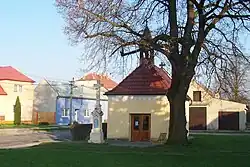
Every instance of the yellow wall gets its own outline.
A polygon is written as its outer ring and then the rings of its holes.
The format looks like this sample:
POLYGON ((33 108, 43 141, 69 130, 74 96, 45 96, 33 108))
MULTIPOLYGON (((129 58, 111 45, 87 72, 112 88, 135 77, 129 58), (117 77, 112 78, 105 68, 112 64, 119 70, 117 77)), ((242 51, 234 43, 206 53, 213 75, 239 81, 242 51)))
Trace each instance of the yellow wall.
POLYGON ((8 81, 0 81, 0 84, 8 95, 4 96, 0 96, 0 113, 4 114, 5 116, 5 121, 8 122, 13 122, 14 118, 14 106, 17 96, 19 96, 21 104, 21 117, 22 121, 31 121, 32 119, 33 102, 34 92, 34 85, 31 83, 26 82, 8 81), (22 92, 19 92, 19 87, 17 87, 17 92, 14 92, 14 86, 15 84, 22 85, 22 92))
MULTIPOLYGON (((157 140, 161 132, 162 133, 168 133, 169 127, 169 116, 170 112, 169 103, 166 96, 142 96, 136 95, 138 96, 108 96, 108 108, 109 106, 108 118, 107 137, 110 139, 131 139, 131 119, 130 114, 151 114, 151 140, 157 140)), ((188 121, 189 103, 187 100, 186 105, 186 115, 188 121)))
POLYGON ((240 112, 240 117, 239 124, 240 130, 244 130, 245 129, 246 117, 246 113, 245 108, 246 110, 246 105, 241 103, 238 103, 230 101, 219 99, 219 98, 218 94, 213 96, 210 94, 202 87, 193 80, 190 85, 188 92, 188 94, 193 101, 193 90, 194 91, 201 91, 201 96, 202 94, 201 100, 203 101, 199 102, 192 101, 192 103, 190 107, 206 107, 207 109, 207 129, 212 130, 217 130, 218 128, 218 121, 219 111, 239 112, 240 112))
MULTIPOLYGON (((108 100, 108 138, 119 139, 123 138, 126 139, 131 139, 131 125, 130 114, 134 114, 138 113, 145 114, 151 114, 151 139, 154 140, 158 138, 160 133, 168 133, 169 117, 170 108, 169 107, 169 103, 166 96, 113 96, 109 95, 108 100)), ((192 81, 189 88, 188 94, 192 100, 193 98, 193 91, 197 91, 197 90, 202 92, 202 102, 194 102, 193 100, 191 106, 187 100, 185 105, 186 109, 187 129, 189 129, 189 107, 202 107, 207 107, 207 128, 215 130, 218 129, 218 112, 221 111, 240 112, 240 129, 243 130, 245 129, 246 117, 245 104, 237 103, 229 101, 218 99, 216 95, 214 96, 206 92, 206 90, 194 81, 192 81)))
POLYGON ((5 97, 7 96, 3 95, 0 95, 0 116, 4 116, 5 115, 5 111, 4 111, 2 106, 6 105, 5 104, 5 97))
POLYGON ((193 91, 201 91, 201 102, 196 102, 192 101, 193 104, 206 104, 210 102, 211 102, 211 101, 213 97, 211 94, 210 94, 202 87, 198 84, 197 83, 196 81, 192 80, 190 84, 189 89, 187 93, 187 94, 193 101, 193 91))
POLYGON ((168 132, 169 116, 169 104, 166 96, 108 96, 109 100, 108 105, 109 109, 108 116, 108 138, 121 138, 130 139, 131 137, 130 114, 134 114, 138 113, 145 114, 151 114, 151 139, 157 139, 160 133, 164 133, 168 132))
POLYGON ((108 96, 109 100, 108 105, 109 105, 108 120, 108 138, 121 138, 130 139, 131 137, 130 114, 140 113, 147 114, 151 114, 151 139, 157 139, 160 133, 168 132, 169 116, 169 105, 166 96, 108 96))
POLYGON ((214 98, 211 103, 207 106, 207 112, 210 114, 207 114, 207 128, 210 129, 218 129, 218 112, 221 111, 235 112, 239 112, 239 126, 240 130, 244 130, 245 129, 246 117, 246 105, 244 104, 228 101, 214 98))

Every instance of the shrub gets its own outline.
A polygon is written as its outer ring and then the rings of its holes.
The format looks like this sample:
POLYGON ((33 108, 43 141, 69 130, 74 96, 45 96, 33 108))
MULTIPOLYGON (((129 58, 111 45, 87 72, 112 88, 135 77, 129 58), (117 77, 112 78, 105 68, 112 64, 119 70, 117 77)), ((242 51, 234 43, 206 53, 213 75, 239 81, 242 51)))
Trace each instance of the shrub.
POLYGON ((21 123, 21 105, 20 100, 18 95, 16 101, 14 108, 14 124, 16 125, 20 125, 21 123))

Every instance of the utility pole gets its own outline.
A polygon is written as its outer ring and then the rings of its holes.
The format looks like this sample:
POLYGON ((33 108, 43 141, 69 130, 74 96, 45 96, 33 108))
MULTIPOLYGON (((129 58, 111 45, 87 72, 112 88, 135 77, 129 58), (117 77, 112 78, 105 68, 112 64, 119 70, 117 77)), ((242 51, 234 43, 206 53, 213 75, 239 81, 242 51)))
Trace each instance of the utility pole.
POLYGON ((73 88, 77 87, 73 84, 75 84, 74 78, 74 76, 70 82, 69 80, 70 90, 70 122, 69 123, 71 126, 72 122, 72 107, 73 109, 72 104, 73 90, 73 88))

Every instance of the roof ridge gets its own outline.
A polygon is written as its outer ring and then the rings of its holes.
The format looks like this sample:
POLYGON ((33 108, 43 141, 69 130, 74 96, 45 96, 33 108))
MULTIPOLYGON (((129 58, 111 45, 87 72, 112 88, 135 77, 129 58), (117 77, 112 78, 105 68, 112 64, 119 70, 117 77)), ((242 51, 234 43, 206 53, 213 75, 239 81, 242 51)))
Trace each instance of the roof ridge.
POLYGON ((106 74, 90 73, 89 73, 85 75, 78 80, 84 79, 86 76, 92 76, 94 79, 91 80, 96 80, 97 79, 96 76, 102 78, 104 78, 112 80, 111 77, 106 74))
POLYGON ((195 82, 204 89, 205 89, 206 92, 213 96, 215 96, 216 93, 209 88, 207 86, 195 79, 192 80, 195 82))
POLYGON ((92 73, 94 72, 90 73, 89 73, 85 75, 76 81, 93 81, 100 80, 103 85, 104 85, 103 87, 108 90, 113 88, 118 85, 116 81, 114 80, 109 76, 105 74, 100 73, 102 74, 92 73))
POLYGON ((12 66, 8 65, 4 66, 0 66, 0 68, 12 67, 13 68, 12 66))

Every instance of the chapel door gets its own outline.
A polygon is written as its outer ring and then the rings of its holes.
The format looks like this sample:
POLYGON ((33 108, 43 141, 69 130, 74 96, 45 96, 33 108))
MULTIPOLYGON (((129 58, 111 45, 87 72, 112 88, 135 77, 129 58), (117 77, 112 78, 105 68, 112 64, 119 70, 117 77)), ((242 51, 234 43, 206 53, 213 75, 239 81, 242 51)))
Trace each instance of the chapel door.
POLYGON ((141 132, 140 130, 141 141, 149 141, 150 139, 150 115, 141 115, 142 123, 141 132))
POLYGON ((149 141, 150 139, 150 128, 151 126, 150 121, 151 119, 149 114, 132 114, 131 117, 131 140, 134 141, 149 141))

